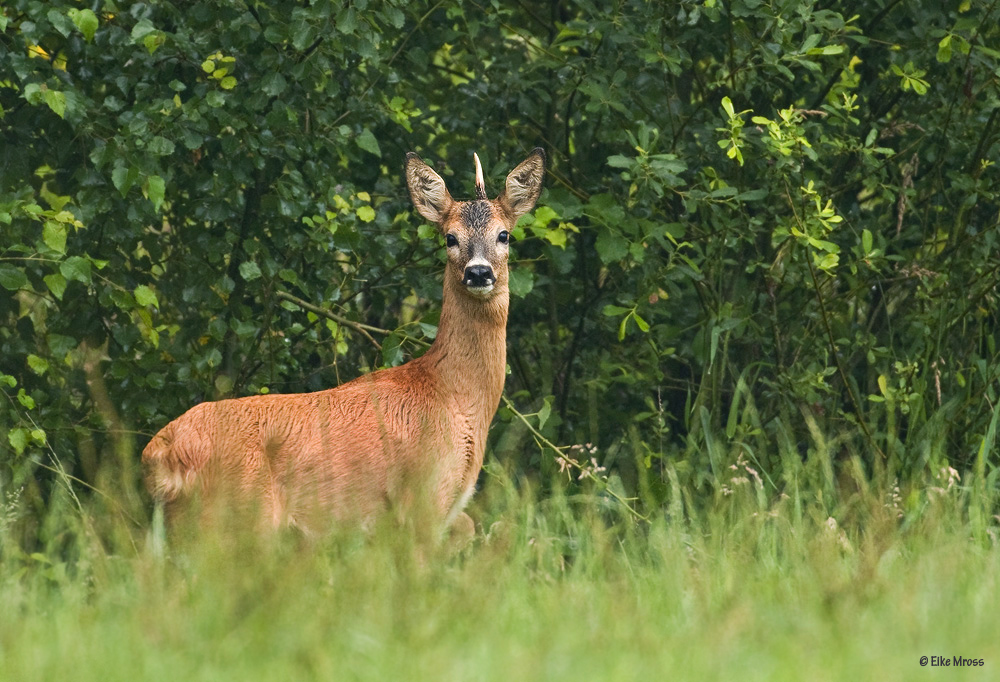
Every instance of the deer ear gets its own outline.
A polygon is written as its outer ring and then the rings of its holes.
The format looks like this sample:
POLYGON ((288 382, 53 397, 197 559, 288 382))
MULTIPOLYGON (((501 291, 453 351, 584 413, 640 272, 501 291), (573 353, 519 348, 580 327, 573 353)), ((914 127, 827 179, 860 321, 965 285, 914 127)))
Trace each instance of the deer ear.
POLYGON ((448 213, 453 202, 442 178, 426 164, 415 154, 415 153, 409 152, 406 157, 405 172, 406 180, 413 204, 422 217, 433 223, 440 224, 448 213))
POLYGON ((542 148, 536 147, 524 162, 518 165, 507 177, 504 191, 498 199, 506 211, 515 221, 533 208, 541 192, 545 171, 546 156, 542 148))

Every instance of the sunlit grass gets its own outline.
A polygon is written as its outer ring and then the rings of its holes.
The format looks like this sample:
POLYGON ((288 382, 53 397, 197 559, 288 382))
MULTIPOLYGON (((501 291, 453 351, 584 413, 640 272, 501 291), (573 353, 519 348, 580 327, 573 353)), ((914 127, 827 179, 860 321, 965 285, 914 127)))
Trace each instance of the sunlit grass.
POLYGON ((483 526, 474 544, 456 557, 416 544, 408 529, 390 525, 370 535, 348 533, 317 545, 284 536, 260 542, 247 537, 208 535, 157 560, 140 542, 108 551, 82 533, 76 560, 68 566, 43 556, 26 557, 7 545, 0 574, 0 680, 272 680, 287 679, 512 680, 732 679, 761 680, 993 679, 1000 664, 1000 558, 989 535, 978 536, 968 523, 968 496, 958 488, 928 497, 921 511, 900 519, 890 500, 872 492, 854 496, 838 523, 822 505, 781 497, 762 508, 751 484, 698 510, 674 507, 674 517, 639 526, 604 501, 555 496, 545 500, 487 489, 473 511, 483 526), (919 665, 925 654, 985 659, 984 668, 940 670, 919 665))

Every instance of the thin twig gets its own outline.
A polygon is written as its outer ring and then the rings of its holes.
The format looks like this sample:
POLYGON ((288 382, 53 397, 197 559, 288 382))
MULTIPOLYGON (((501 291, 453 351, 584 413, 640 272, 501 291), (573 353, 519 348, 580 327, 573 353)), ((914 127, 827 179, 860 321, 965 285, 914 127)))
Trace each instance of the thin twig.
POLYGON ((574 459, 563 452, 568 446, 557 446, 544 436, 530 423, 526 417, 516 409, 506 395, 501 395, 502 399, 507 408, 525 425, 535 438, 537 442, 545 446, 555 452, 557 459, 579 470, 581 474, 602 485, 606 493, 615 499, 632 515, 638 519, 650 523, 649 518, 641 514, 629 504, 629 499, 624 498, 611 489, 607 480, 598 476, 591 470, 583 466, 574 459))
POLYGON ((369 331, 385 335, 392 333, 390 330, 382 329, 354 321, 308 302, 281 290, 275 292, 276 297, 289 302, 315 314, 323 316, 349 328, 353 329, 362 335, 377 349, 381 351, 381 345, 370 335, 369 331))

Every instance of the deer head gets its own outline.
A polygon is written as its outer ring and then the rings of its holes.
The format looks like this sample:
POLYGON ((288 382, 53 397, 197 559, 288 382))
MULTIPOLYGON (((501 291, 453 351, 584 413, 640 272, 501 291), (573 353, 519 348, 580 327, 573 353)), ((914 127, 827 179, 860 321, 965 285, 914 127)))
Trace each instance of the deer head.
POLYGON ((438 226, 445 238, 447 248, 446 287, 455 285, 473 299, 488 300, 500 295, 506 297, 508 290, 508 275, 507 264, 510 233, 519 218, 533 208, 541 191, 545 168, 545 154, 541 148, 535 148, 528 157, 507 176, 504 191, 494 200, 488 200, 481 166, 478 157, 474 155, 476 170, 476 199, 468 201, 454 201, 449 193, 442 178, 414 153, 407 154, 405 173, 411 198, 420 215, 438 226))

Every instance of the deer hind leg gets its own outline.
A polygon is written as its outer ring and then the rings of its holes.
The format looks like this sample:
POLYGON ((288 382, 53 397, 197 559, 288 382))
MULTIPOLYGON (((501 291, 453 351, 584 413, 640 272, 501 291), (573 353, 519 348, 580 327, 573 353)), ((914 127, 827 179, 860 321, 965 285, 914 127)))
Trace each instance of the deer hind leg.
POLYGON ((446 530, 447 536, 446 543, 451 553, 457 553, 469 545, 475 537, 476 530, 474 520, 467 514, 461 511, 453 520, 449 527, 446 530))
POLYGON ((259 484, 263 486, 263 505, 259 512, 264 525, 276 530, 292 523, 289 512, 288 487, 292 463, 283 438, 274 435, 265 442, 263 455, 263 465, 259 484))
MULTIPOLYGON (((473 478, 450 504, 445 504, 446 513, 444 517, 444 529, 450 528, 457 523, 466 523, 463 521, 459 521, 459 517, 464 516, 470 518, 463 511, 474 494, 476 485, 476 478, 473 478)), ((450 496, 447 490, 444 493, 446 499, 450 496)))
POLYGON ((157 560, 161 560, 165 556, 166 548, 166 525, 164 503, 161 499, 154 502, 154 508, 149 537, 149 546, 153 555, 157 560))

